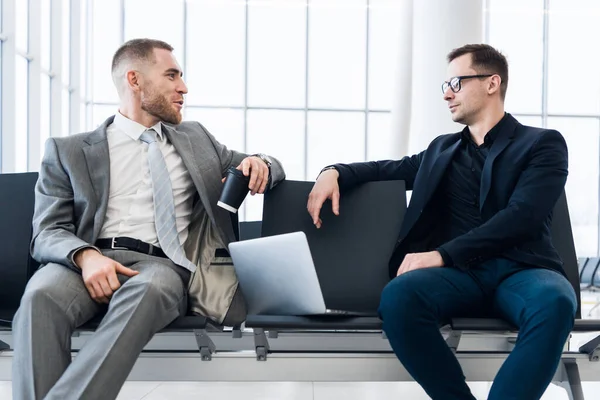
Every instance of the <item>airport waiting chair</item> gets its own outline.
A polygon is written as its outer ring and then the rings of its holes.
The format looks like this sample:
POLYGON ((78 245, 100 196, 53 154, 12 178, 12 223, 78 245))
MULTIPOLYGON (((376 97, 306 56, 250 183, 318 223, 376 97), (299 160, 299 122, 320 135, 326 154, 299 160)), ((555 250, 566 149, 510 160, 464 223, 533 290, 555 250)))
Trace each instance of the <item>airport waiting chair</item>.
POLYGON ((248 240, 257 238, 261 237, 261 231, 262 221, 243 221, 239 223, 239 240, 248 240))
POLYGON ((37 173, 21 173, 19 174, 0 174, 0 253, 2 257, 0 261, 0 318, 0 326, 9 327, 16 311, 28 280, 39 265, 30 257, 29 244, 31 238, 34 203, 33 189, 37 179, 37 173))
MULTIPOLYGON (((0 261, 0 323, 0 329, 9 330, 28 280, 38 268, 39 264, 30 257, 30 244, 32 232, 32 222, 34 207, 34 189, 38 174, 32 173, 0 174, 0 253, 3 257, 0 261)), ((194 334, 200 352, 203 359, 210 360, 212 354, 215 350, 214 344, 207 335, 207 331, 219 331, 223 328, 213 323, 205 317, 196 315, 189 315, 178 318, 160 332, 189 332, 194 334)), ((101 322, 102 316, 98 316, 77 329, 80 331, 94 331, 101 322)), ((8 349, 8 344, 0 341, 0 351, 8 349)))
MULTIPOLYGON (((382 322, 375 317, 320 316, 316 317, 249 315, 246 322, 246 327, 254 328, 255 346, 258 361, 266 361, 271 350, 270 340, 278 337, 281 332, 329 332, 352 331, 381 332, 382 322)), ((553 214, 552 235, 554 244, 564 264, 565 272, 577 295, 578 307, 573 332, 591 332, 600 331, 600 320, 581 320, 580 279, 578 261, 576 257, 566 197, 564 191, 556 204, 553 214)), ((569 388, 571 398, 577 400, 583 399, 579 369, 584 362, 595 363, 600 360, 600 336, 579 348, 577 352, 565 352, 561 366, 564 370, 564 380, 569 388)), ((503 320, 492 318, 459 318, 451 321, 447 344, 456 352, 463 333, 468 332, 477 332, 487 334, 498 334, 508 332, 514 336, 518 329, 503 320)), ((348 262, 343 278, 352 280, 354 276, 363 276, 365 268, 375 276, 379 274, 387 274, 387 265, 379 265, 348 262)), ((332 296, 326 292, 335 282, 323 282, 322 279, 334 279, 337 286, 343 285, 338 276, 329 274, 321 270, 330 267, 327 263, 315 265, 325 299, 332 296)), ((365 302, 371 302, 374 296, 380 297, 376 287, 365 285, 364 290, 348 292, 347 299, 352 299, 352 305, 362 296, 365 302)), ((291 215, 298 213, 306 213, 305 201, 294 204, 286 204, 287 212, 291 215)), ((266 195, 264 204, 263 217, 270 213, 265 208, 275 206, 268 200, 279 190, 286 190, 286 186, 282 185, 266 195)), ((363 207, 376 207, 380 199, 374 198, 363 207)), ((497 359, 497 352, 490 352, 490 357, 497 359)), ((352 215, 342 214, 339 218, 352 218, 352 215)), ((350 250, 357 243, 347 243, 350 250)), ((593 277, 598 267, 596 263, 593 267, 593 277)), ((323 236, 321 240, 334 240, 323 236)), ((304 199, 308 196, 309 188, 307 188, 304 199)), ((343 308, 336 304, 336 308, 353 309, 349 307, 343 308)), ((286 218, 284 214, 280 214, 278 218, 286 218)), ((363 232, 365 236, 373 232, 363 232)), ((278 198, 285 197, 279 193, 278 198)), ((360 236, 356 236, 356 240, 360 240, 360 236)))

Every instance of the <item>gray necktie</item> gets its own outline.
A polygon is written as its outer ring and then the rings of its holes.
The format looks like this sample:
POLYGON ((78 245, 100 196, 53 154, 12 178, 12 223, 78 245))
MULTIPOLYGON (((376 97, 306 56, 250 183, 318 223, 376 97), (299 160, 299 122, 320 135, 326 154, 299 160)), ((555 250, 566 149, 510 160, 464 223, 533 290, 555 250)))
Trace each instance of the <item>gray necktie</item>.
POLYGON ((176 226, 175 210, 173 194, 170 176, 162 153, 155 138, 157 134, 153 129, 145 131, 139 139, 148 144, 148 160, 152 183, 154 204, 155 224, 159 243, 164 253, 176 264, 186 268, 193 272, 196 267, 192 262, 187 259, 179 238, 176 226))

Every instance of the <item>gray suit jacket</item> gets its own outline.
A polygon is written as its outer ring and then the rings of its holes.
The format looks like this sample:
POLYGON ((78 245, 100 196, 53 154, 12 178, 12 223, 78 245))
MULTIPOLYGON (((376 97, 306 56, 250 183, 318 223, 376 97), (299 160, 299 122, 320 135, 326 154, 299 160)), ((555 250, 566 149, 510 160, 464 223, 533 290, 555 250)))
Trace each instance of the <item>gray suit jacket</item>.
MULTIPOLYGON (((31 251, 32 257, 43 265, 51 262, 61 264, 79 271, 72 263, 70 255, 77 250, 95 243, 103 225, 107 208, 110 179, 109 151, 106 130, 115 117, 111 117, 94 131, 60 138, 47 139, 45 152, 35 190, 35 206, 31 251)), ((222 322, 237 288, 237 280, 231 268, 218 271, 210 268, 215 248, 228 245, 235 237, 230 213, 216 205, 223 186, 221 180, 229 166, 237 166, 248 155, 228 149, 220 143, 198 122, 184 122, 177 126, 163 125, 163 131, 178 152, 188 170, 198 193, 192 216, 188 239, 184 245, 188 258, 198 266, 189 283, 196 297, 194 311, 222 322)), ((286 177, 279 161, 272 159, 270 189, 286 177)))

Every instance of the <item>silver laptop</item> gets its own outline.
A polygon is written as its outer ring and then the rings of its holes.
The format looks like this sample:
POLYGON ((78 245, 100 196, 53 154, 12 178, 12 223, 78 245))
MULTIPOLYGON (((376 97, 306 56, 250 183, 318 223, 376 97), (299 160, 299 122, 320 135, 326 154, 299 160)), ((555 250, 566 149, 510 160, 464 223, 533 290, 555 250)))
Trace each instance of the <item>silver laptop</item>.
POLYGON ((248 307, 248 314, 255 315, 361 315, 371 315, 364 313, 340 310, 327 310, 307 240, 303 231, 285 234, 231 243, 229 248, 238 280, 248 307))

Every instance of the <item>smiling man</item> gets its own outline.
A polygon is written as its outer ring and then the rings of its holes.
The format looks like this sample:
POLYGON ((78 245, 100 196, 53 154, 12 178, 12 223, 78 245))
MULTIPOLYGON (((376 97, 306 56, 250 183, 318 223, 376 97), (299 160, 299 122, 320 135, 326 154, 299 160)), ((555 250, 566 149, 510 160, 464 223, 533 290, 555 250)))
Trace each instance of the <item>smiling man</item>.
POLYGON ((567 148, 563 138, 558 131, 524 126, 503 109, 508 80, 508 66, 505 57, 489 45, 475 43, 453 50, 448 56, 447 80, 442 84, 443 99, 447 102, 452 120, 466 126, 461 132, 438 136, 422 153, 398 160, 333 165, 324 168, 309 197, 308 210, 316 227, 322 226, 319 213, 325 199, 331 199, 334 213, 339 214, 340 193, 364 182, 382 180, 404 180, 413 194, 389 265, 391 281, 382 292, 379 312, 389 341, 395 353, 406 369, 434 400, 474 400, 459 364, 438 329, 454 317, 500 316, 520 328, 515 347, 498 373, 489 395, 490 400, 528 400, 540 398, 554 375, 565 343, 572 328, 577 305, 574 290, 566 278, 561 261, 552 243, 550 231, 552 210, 564 187, 568 172, 567 148))
MULTIPOLYGON (((120 99, 119 111, 92 132, 48 140, 37 185, 31 249, 33 257, 43 265, 29 281, 13 324, 14 339, 13 394, 15 399, 108 399, 115 398, 143 348, 155 333, 188 310, 188 293, 191 276, 235 240, 231 214, 216 206, 223 185, 222 180, 228 168, 237 167, 248 177, 251 194, 263 193, 285 177, 280 162, 262 154, 251 156, 227 149, 197 122, 182 122, 181 112, 187 87, 170 45, 159 40, 137 39, 123 44, 115 53, 112 64, 112 74, 120 99), (101 324, 71 362, 71 336, 76 327, 105 312, 101 324)), ((195 311, 226 325, 243 322, 244 309, 234 274, 221 273, 224 268, 191 280, 202 287, 202 296, 195 301, 195 311)))

